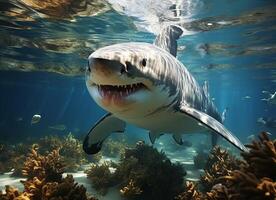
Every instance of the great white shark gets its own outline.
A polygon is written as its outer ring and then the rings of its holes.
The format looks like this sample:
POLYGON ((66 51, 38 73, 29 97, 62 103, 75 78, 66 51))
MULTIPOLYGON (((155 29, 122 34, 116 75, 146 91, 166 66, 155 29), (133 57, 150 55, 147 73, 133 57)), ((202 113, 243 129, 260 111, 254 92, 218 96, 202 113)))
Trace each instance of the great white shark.
POLYGON ((136 42, 122 43, 104 47, 97 50, 90 55, 88 59, 88 68, 86 74, 86 83, 89 93, 97 104, 108 112, 105 116, 96 123, 91 129, 84 140, 83 145, 84 151, 89 154, 94 154, 100 151, 104 141, 112 132, 124 132, 127 123, 149 130, 149 136, 152 143, 162 134, 172 134, 172 135, 177 144, 183 144, 182 138, 182 134, 189 133, 195 133, 210 132, 213 136, 213 143, 215 143, 217 135, 220 135, 239 149, 245 151, 246 147, 228 130, 222 125, 222 117, 216 108, 209 96, 207 84, 201 87, 181 62, 176 59, 177 49, 177 39, 182 35, 182 29, 174 25, 166 27, 156 38, 154 44, 136 42))

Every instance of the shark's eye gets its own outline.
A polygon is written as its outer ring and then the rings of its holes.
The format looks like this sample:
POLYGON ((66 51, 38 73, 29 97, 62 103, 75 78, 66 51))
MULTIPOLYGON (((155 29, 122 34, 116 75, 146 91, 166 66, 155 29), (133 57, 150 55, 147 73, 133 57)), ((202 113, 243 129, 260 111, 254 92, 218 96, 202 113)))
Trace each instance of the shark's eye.
POLYGON ((145 57, 141 62, 141 64, 144 68, 146 66, 147 60, 145 57))

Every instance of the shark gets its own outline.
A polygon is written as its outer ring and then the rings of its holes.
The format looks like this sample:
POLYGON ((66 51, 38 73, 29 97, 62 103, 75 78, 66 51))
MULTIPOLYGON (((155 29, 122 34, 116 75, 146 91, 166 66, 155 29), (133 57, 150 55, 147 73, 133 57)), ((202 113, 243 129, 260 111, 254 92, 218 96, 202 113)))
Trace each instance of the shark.
POLYGON ((108 112, 99 121, 95 123, 86 136, 83 142, 83 149, 88 154, 95 154, 100 151, 105 140, 114 132, 124 132, 127 122, 149 131, 149 138, 152 143, 163 134, 171 134, 176 143, 180 145, 184 143, 182 138, 183 134, 190 134, 206 132, 212 134, 212 143, 216 144, 218 134, 242 151, 246 151, 246 147, 222 124, 222 117, 218 111, 210 97, 208 90, 208 84, 204 84, 202 88, 192 75, 182 63, 176 58, 177 54, 177 41, 182 35, 182 28, 176 25, 169 25, 162 30, 155 40, 153 44, 140 42, 131 42, 115 44, 97 49, 88 58, 88 65, 85 76, 87 89, 94 100, 98 105, 108 112))

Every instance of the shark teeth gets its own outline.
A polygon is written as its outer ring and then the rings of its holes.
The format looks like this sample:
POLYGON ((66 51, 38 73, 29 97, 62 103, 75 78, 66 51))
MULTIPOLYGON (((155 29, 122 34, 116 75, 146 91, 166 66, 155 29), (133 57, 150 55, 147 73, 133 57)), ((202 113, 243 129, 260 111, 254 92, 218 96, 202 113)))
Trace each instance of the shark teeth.
POLYGON ((102 97, 110 96, 115 96, 122 97, 127 96, 136 92, 143 89, 147 89, 145 85, 142 83, 132 83, 134 84, 122 85, 97 85, 98 90, 102 97))

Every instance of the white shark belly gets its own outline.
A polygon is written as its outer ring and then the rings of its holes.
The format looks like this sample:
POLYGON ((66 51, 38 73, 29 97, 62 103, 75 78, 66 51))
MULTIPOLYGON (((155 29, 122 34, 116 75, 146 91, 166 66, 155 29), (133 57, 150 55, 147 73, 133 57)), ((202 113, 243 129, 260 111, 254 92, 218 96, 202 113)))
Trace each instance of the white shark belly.
POLYGON ((120 118, 125 121, 127 121, 126 122, 148 130, 161 133, 178 134, 183 134, 198 133, 205 132, 206 128, 199 123, 198 121, 191 117, 187 115, 179 114, 175 112, 159 112, 159 113, 141 118, 130 119, 126 117, 127 118, 120 118))

